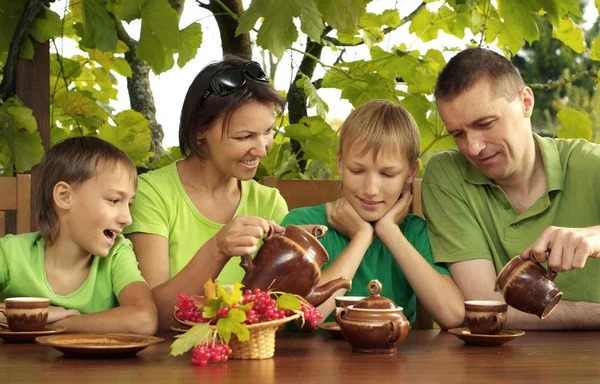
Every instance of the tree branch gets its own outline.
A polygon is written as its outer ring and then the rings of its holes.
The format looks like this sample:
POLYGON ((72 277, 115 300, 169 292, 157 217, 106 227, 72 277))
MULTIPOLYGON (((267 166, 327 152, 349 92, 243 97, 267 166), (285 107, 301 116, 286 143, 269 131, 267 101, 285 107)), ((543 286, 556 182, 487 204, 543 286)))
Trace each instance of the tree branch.
MULTIPOLYGON (((412 20, 420 10, 426 6, 426 2, 422 2, 419 6, 408 15, 402 19, 399 26, 395 28, 388 27, 383 29, 383 34, 386 35, 412 20)), ((361 39, 358 43, 344 43, 340 42, 337 38, 326 36, 324 36, 323 39, 337 46, 346 46, 344 47, 353 46, 358 46, 364 44, 364 40, 361 39)))
POLYGON ((598 76, 598 70, 591 69, 593 70, 589 70, 572 74, 547 83, 539 83, 527 84, 533 90, 539 90, 546 91, 561 87, 566 84, 571 83, 584 78, 590 77, 594 77, 598 76))
POLYGON ((199 7, 210 11, 211 9, 209 4, 206 4, 200 1, 201 0, 196 0, 196 3, 199 7))
POLYGON ((27 31, 42 7, 46 2, 43 0, 29 0, 23 14, 18 22, 12 39, 10 45, 6 62, 3 71, 3 77, 2 82, 0 85, 0 101, 3 101, 15 94, 16 84, 16 70, 20 52, 21 44, 24 38, 27 38, 27 31))

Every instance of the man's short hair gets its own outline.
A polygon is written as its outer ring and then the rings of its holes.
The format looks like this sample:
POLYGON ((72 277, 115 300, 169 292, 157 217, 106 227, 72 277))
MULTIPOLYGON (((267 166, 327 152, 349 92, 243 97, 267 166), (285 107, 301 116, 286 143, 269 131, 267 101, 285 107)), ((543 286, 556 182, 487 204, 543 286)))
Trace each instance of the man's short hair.
POLYGON ((437 102, 451 100, 468 90, 481 80, 486 79, 491 82, 495 96, 502 96, 512 102, 524 85, 523 79, 517 69, 508 59, 497 53, 490 50, 479 48, 469 48, 455 55, 446 65, 438 76, 435 88, 434 95, 437 102))

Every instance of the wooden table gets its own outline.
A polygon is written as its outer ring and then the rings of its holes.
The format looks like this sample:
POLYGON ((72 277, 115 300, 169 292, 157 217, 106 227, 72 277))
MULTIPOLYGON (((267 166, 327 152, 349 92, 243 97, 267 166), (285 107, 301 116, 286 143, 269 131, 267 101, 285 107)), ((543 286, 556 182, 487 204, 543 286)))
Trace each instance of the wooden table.
POLYGON ((188 355, 173 357, 168 355, 172 334, 161 335, 166 339, 165 343, 147 348, 134 358, 97 360, 69 358, 51 348, 35 344, 0 344, 0 383, 181 383, 285 383, 289 382, 312 383, 451 383, 536 383, 541 382, 600 383, 600 332, 530 332, 506 345, 498 347, 483 347, 467 346, 454 336, 442 331, 411 331, 395 356, 353 354, 346 341, 330 339, 323 334, 278 334, 275 358, 264 360, 231 360, 224 364, 210 364, 206 367, 195 367, 190 364, 188 355))

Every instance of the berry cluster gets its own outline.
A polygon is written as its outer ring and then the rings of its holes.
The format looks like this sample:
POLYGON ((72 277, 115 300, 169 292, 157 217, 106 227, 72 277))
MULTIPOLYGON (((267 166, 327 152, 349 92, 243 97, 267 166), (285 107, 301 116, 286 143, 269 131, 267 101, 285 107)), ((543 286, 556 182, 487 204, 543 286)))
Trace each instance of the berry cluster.
POLYGON ((312 326, 316 326, 317 324, 317 320, 322 319, 323 315, 313 306, 309 304, 302 304, 301 309, 301 310, 304 314, 304 318, 306 322, 309 322, 312 326))
POLYGON ((206 366, 209 361, 217 363, 222 362, 226 362, 228 359, 228 357, 232 352, 228 345, 220 342, 210 342, 195 347, 192 353, 191 362, 193 365, 206 366))
POLYGON ((242 296, 242 304, 247 304, 252 303, 252 309, 248 310, 246 314, 247 318, 247 324, 253 324, 267 321, 271 321, 285 318, 292 315, 293 311, 277 309, 276 304, 276 300, 271 297, 269 292, 263 292, 258 287, 253 290, 247 289, 242 296))
POLYGON ((179 309, 176 314, 178 319, 184 321, 191 321, 197 323, 207 323, 212 319, 207 319, 203 317, 202 311, 197 307, 192 297, 187 295, 183 293, 179 293, 177 306, 179 309))

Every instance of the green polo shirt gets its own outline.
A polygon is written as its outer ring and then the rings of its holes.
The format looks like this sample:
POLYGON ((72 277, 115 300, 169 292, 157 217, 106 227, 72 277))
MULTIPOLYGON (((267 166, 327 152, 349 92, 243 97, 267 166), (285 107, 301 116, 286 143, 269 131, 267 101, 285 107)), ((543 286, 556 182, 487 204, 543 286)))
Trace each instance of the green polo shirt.
MULTIPOLYGON (((403 312, 412 325, 415 319, 416 309, 416 296, 409 283, 403 271, 389 250, 381 240, 375 239, 368 248, 352 280, 352 289, 345 293, 349 296, 369 296, 368 283, 374 279, 378 279, 382 285, 381 295, 392 300, 399 306, 403 307, 403 312)), ((321 267, 324 271, 350 243, 350 239, 344 236, 329 225, 324 204, 319 206, 294 209, 283 219, 282 226, 293 224, 297 225, 314 224, 325 225, 329 228, 324 237, 319 240, 327 251, 330 259, 321 267)), ((449 271, 443 266, 434 264, 424 219, 410 213, 400 225, 400 230, 408 241, 434 269, 443 275, 448 275, 449 271)), ((334 321, 332 313, 326 320, 334 321)))
MULTIPOLYGON (((534 134, 535 139, 540 148, 547 177, 547 192, 527 210, 518 215, 503 190, 467 161, 457 148, 437 154, 428 162, 422 185, 422 197, 429 235, 435 261, 449 263, 475 259, 489 259, 493 261, 497 272, 513 257, 520 254, 536 240, 548 226, 573 227, 588 227, 600 224, 600 146, 583 140, 570 140, 543 138, 534 134)), ((564 292, 564 300, 600 302, 600 259, 588 259, 586 268, 557 274, 556 285, 564 292)))

